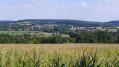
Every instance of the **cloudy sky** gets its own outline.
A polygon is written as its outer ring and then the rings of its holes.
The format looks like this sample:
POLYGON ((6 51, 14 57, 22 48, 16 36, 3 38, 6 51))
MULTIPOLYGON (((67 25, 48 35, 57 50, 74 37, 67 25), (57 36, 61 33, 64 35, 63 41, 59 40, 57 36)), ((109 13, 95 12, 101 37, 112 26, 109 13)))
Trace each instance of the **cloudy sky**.
POLYGON ((78 20, 95 21, 106 21, 115 20, 119 20, 119 0, 0 0, 0 20, 11 20, 28 19, 73 19, 78 20))

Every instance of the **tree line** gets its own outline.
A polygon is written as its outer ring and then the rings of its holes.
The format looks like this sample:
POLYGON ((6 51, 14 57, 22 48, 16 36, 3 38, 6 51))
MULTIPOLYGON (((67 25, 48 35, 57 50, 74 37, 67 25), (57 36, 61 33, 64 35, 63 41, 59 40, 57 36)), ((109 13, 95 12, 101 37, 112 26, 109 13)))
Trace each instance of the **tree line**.
POLYGON ((14 43, 19 44, 33 44, 46 43, 54 43, 54 44, 58 43, 56 44, 61 43, 67 43, 74 42, 74 39, 67 37, 61 37, 61 35, 55 35, 47 37, 42 37, 29 35, 25 34, 26 35, 11 35, 5 34, 1 34, 0 37, 0 43, 3 44, 1 43, 6 44, 10 44, 14 43))
POLYGON ((13 43, 20 44, 34 44, 47 43, 51 43, 55 44, 62 43, 119 43, 119 37, 117 33, 117 36, 113 36, 113 34, 111 33, 109 33, 105 31, 100 31, 98 32, 93 33, 91 32, 71 32, 69 33, 70 37, 63 37, 60 35, 53 35, 48 37, 44 37, 29 35, 28 34, 22 35, 12 35, 4 34, 0 34, 0 43, 3 44, 1 43, 5 44, 9 44, 13 43))
POLYGON ((118 41, 118 39, 119 38, 115 37, 111 34, 105 31, 100 31, 98 32, 93 33, 89 32, 83 32, 79 33, 71 32, 70 35, 71 38, 76 38, 75 42, 78 43, 118 43, 117 39, 118 41))

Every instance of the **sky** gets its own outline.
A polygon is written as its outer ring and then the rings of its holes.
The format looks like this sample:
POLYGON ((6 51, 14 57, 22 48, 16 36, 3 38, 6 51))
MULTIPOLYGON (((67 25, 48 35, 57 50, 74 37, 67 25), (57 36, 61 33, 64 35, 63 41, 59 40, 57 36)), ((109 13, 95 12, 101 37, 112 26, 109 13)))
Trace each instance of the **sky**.
POLYGON ((92 21, 107 22, 105 21, 119 20, 119 0, 0 0, 0 20, 13 20, 30 19, 68 19, 79 20, 92 21))

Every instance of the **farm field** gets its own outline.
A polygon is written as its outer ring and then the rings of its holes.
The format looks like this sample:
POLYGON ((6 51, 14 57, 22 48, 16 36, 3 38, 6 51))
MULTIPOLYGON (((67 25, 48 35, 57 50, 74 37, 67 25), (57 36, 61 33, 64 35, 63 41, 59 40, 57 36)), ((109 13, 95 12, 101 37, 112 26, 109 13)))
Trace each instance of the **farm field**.
MULTIPOLYGON (((33 35, 44 36, 48 37, 46 36, 50 36, 54 33, 50 33, 38 31, 0 31, 0 34, 4 34, 15 35, 21 35, 28 34, 33 35)), ((61 34, 63 38, 64 37, 69 37, 69 35, 65 34, 61 34)))
POLYGON ((1 44, 0 47, 0 66, 5 67, 30 67, 28 66, 35 67, 118 67, 119 65, 119 44, 79 44, 75 44, 71 43, 73 44, 1 44))
POLYGON ((45 32, 33 31, 0 31, 0 34, 4 34, 15 35, 19 35, 30 34, 34 34, 36 33, 45 34, 43 33, 47 34, 49 34, 45 32))
POLYGON ((117 32, 117 29, 112 29, 104 28, 103 30, 103 27, 96 27, 97 30, 101 30, 104 31, 108 29, 109 32, 117 32))

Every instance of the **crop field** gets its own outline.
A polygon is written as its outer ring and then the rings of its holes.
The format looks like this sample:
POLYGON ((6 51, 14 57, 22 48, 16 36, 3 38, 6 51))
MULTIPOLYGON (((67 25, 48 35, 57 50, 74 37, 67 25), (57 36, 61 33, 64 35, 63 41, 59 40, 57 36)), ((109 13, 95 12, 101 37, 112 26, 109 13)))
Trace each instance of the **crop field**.
MULTIPOLYGON (((103 30, 103 27, 96 27, 96 29, 104 31, 108 29, 109 32, 117 32, 117 29, 112 29, 104 28, 103 30)), ((90 28, 91 28, 91 27, 90 26, 90 28)))
POLYGON ((119 67, 119 46, 118 44, 114 45, 116 44, 1 44, 0 47, 0 67, 119 67))
POLYGON ((43 33, 48 34, 50 35, 51 33, 42 32, 38 31, 0 31, 0 34, 5 34, 14 35, 18 35, 31 34, 45 34, 43 33))
POLYGON ((110 32, 117 32, 117 29, 109 29, 110 32))
MULTIPOLYGON (((22 35, 27 34, 34 35, 43 36, 48 37, 46 36, 50 36, 54 33, 50 33, 38 31, 0 31, 0 34, 4 34, 15 35, 22 35)), ((65 34, 61 34, 63 38, 64 37, 69 37, 69 35, 65 34)))

